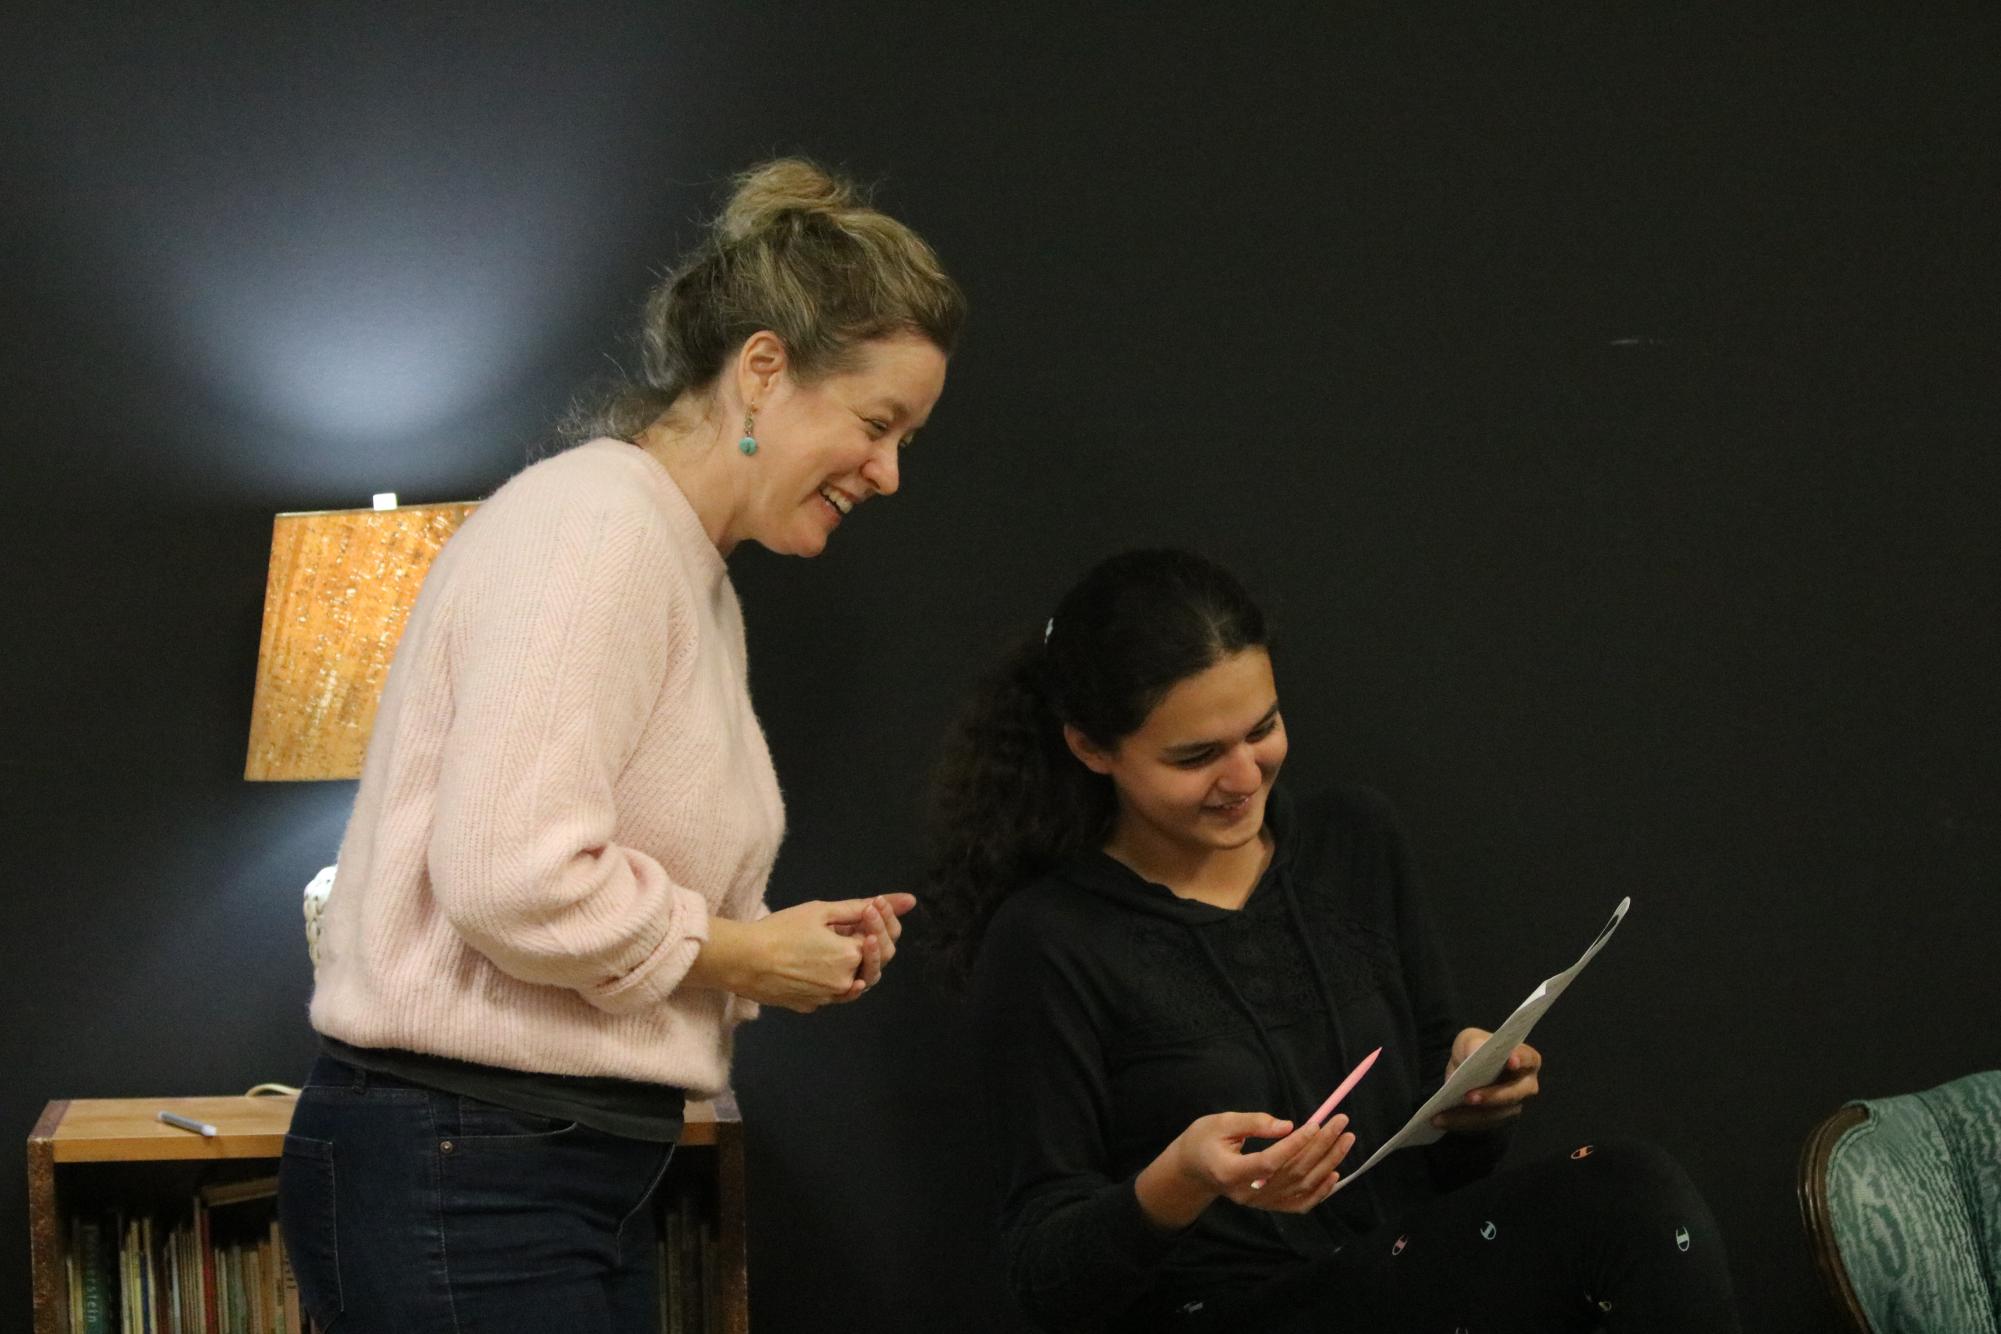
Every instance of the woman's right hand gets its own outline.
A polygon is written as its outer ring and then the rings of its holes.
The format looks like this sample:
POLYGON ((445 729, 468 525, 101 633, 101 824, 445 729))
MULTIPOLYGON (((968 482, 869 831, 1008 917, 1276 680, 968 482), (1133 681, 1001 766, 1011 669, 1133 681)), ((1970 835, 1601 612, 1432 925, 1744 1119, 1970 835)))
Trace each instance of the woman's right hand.
POLYGON ((1293 1130, 1292 1123, 1260 1113, 1225 1112, 1202 1117, 1192 1123, 1140 1175, 1135 1185, 1143 1210, 1156 1225, 1172 1231, 1188 1226, 1219 1196, 1250 1208, 1303 1214, 1329 1197, 1339 1179, 1336 1169, 1355 1143, 1346 1114, 1337 1115, 1321 1126, 1293 1130), (1277 1140, 1258 1152, 1244 1153, 1243 1142, 1253 1137, 1277 1140))
POLYGON ((781 910, 749 923, 712 916, 708 938, 689 973, 690 983, 724 989, 753 1001, 807 1013, 824 1005, 857 999, 879 975, 886 929, 876 926, 857 931, 855 923, 878 924, 884 914, 875 899, 834 902, 812 901, 781 910))

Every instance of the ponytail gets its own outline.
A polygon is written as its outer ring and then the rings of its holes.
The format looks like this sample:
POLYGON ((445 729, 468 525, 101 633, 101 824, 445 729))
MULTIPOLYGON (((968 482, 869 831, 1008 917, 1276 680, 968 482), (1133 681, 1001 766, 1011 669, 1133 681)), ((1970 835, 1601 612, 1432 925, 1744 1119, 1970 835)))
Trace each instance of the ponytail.
POLYGON ((933 788, 933 860, 929 871, 926 920, 949 978, 959 984, 967 978, 987 924, 1007 894, 1079 852, 1099 845, 1108 834, 1116 804, 1109 780, 1084 768, 1070 753, 1049 696, 1044 636, 1040 629, 1017 644, 981 685, 948 736, 933 788))

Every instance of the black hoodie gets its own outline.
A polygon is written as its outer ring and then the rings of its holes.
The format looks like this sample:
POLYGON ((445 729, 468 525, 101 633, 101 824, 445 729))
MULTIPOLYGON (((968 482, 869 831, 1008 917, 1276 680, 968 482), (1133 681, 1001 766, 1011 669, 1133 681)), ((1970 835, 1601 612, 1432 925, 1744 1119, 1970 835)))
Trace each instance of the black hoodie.
POLYGON ((1249 1288, 1488 1170, 1498 1161, 1507 1137, 1448 1135, 1428 1148, 1401 1151, 1307 1216, 1248 1209, 1221 1198, 1181 1233, 1160 1232, 1140 1213, 1133 1178, 1196 1118, 1220 1111, 1262 1112, 1301 1122, 1365 1053, 1382 1045, 1382 1057, 1342 1105, 1358 1138, 1346 1166, 1358 1167, 1441 1082, 1453 1037, 1464 1025, 1400 832, 1384 799, 1361 788, 1294 803, 1277 787, 1266 805, 1275 854, 1247 901, 1235 912, 1175 896, 1099 851, 1080 857, 1008 897, 987 929, 974 973, 974 1008, 1002 1182, 1001 1226, 1009 1284, 1026 1310, 1049 1329, 1140 1326, 1177 1305, 1249 1288))

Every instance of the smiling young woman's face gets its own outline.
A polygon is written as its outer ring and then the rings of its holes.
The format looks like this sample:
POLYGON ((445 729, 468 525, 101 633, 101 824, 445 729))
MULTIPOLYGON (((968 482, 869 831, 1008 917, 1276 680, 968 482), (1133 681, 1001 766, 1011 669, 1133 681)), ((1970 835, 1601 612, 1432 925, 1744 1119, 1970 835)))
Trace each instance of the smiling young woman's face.
POLYGON ((1194 853, 1235 849, 1257 838, 1263 827, 1267 797, 1288 750, 1270 657, 1264 648, 1247 648, 1172 686, 1138 729, 1106 751, 1072 740, 1072 749, 1086 766, 1113 779, 1119 802, 1117 841, 1129 841, 1132 835, 1194 853))
POLYGON ((756 412, 757 454, 745 461, 755 468, 741 534, 780 554, 814 556, 822 552, 831 534, 856 507, 873 496, 894 494, 900 483, 898 454, 928 418, 945 385, 946 357, 933 343, 917 335, 894 335, 860 345, 854 366, 804 385, 784 375, 756 412))

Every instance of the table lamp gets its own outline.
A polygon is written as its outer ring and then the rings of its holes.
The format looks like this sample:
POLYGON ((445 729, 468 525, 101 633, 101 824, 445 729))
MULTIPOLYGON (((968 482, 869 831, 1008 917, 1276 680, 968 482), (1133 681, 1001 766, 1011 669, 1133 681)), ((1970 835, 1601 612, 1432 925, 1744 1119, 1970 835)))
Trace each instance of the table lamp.
MULTIPOLYGON (((278 514, 274 522, 245 776, 254 782, 352 779, 359 776, 387 673, 409 614, 434 556, 475 506, 474 502, 398 507, 394 493, 384 493, 367 509, 278 514)), ((334 878, 329 866, 304 891, 309 953, 316 962, 319 916, 334 878)))

